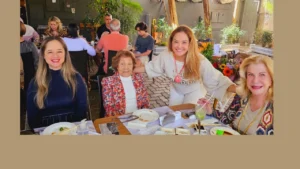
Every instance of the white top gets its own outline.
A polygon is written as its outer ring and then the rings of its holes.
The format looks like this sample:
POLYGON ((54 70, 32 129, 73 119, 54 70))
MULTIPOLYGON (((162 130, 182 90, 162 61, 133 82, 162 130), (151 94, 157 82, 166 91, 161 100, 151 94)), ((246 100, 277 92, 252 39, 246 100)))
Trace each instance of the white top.
POLYGON ((136 95, 136 91, 134 86, 133 83, 131 76, 127 77, 124 77, 120 76, 121 82, 122 82, 125 94, 126 102, 126 109, 125 113, 130 113, 135 111, 138 110, 137 106, 136 95))
POLYGON ((84 39, 80 38, 71 38, 65 37, 63 38, 62 38, 66 44, 68 49, 68 51, 78 51, 87 50, 87 53, 91 56, 95 56, 96 54, 96 52, 94 48, 87 43, 84 39))
MULTIPOLYGON (((166 50, 159 54, 156 58, 145 65, 146 72, 149 77, 156 77, 161 76, 165 74, 171 81, 174 87, 178 93, 185 94, 190 93, 200 88, 203 93, 206 93, 206 91, 211 94, 214 92, 214 97, 220 100, 227 100, 223 98, 230 97, 231 93, 227 92, 227 88, 234 83, 230 79, 225 76, 219 71, 213 67, 209 60, 199 53, 201 58, 199 70, 200 71, 202 80, 194 81, 190 82, 184 79, 183 79, 181 83, 176 83, 174 80, 175 76, 176 76, 173 53, 166 50), (202 84, 203 84, 205 88, 201 88, 202 84)), ((176 61, 177 69, 178 73, 180 71, 184 63, 176 61)), ((184 69, 181 75, 183 76, 184 69)))

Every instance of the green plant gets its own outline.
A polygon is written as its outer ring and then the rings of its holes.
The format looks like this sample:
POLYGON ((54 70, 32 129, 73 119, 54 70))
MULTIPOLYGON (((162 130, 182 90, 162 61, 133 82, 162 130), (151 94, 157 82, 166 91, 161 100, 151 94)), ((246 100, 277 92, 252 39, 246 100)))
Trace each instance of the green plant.
POLYGON ((264 4, 264 7, 267 13, 269 14, 273 14, 274 9, 273 0, 265 0, 263 6, 264 4))
POLYGON ((112 13, 113 18, 119 19, 121 23, 121 31, 122 33, 128 35, 130 38, 135 32, 135 25, 140 19, 143 10, 142 6, 138 3, 131 0, 90 0, 87 7, 88 7, 88 11, 86 12, 86 16, 83 22, 86 23, 99 24, 103 24, 104 22, 103 18, 108 11, 111 15, 112 13))
POLYGON ((198 40, 204 40, 209 39, 209 35, 212 33, 212 29, 211 24, 208 28, 207 30, 205 27, 204 20, 203 20, 199 22, 198 22, 196 26, 192 28, 193 31, 195 35, 198 40))
POLYGON ((235 24, 233 24, 231 25, 226 27, 221 30, 221 37, 222 39, 221 43, 224 44, 229 44, 238 43, 241 36, 242 36, 247 32, 243 30, 239 30, 241 29, 235 24))
POLYGON ((253 43, 256 44, 261 44, 262 42, 262 36, 263 32, 262 29, 256 29, 253 35, 253 43))
POLYGON ((162 37, 162 43, 166 42, 173 29, 172 28, 167 22, 164 17, 159 19, 158 18, 157 25, 157 32, 161 32, 163 34, 162 37))
POLYGON ((213 45, 210 43, 209 43, 206 48, 202 53, 211 63, 212 61, 212 57, 214 52, 213 45))
POLYGON ((263 31, 262 38, 262 46, 265 47, 270 47, 271 43, 272 44, 273 39, 272 35, 273 36, 272 32, 268 31, 263 31))

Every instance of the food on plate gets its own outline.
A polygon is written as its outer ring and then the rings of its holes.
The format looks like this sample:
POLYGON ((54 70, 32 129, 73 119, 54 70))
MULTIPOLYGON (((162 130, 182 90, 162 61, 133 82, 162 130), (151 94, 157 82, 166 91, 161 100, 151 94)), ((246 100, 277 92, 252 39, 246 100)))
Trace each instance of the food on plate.
POLYGON ((190 135, 191 134, 189 129, 179 128, 180 127, 176 128, 176 134, 179 135, 190 135))
POLYGON ((161 129, 159 130, 166 132, 168 134, 173 134, 174 135, 176 133, 174 128, 167 128, 161 127, 161 129))
POLYGON ((57 130, 59 131, 55 131, 50 134, 52 135, 60 135, 69 134, 67 133, 71 130, 67 127, 61 127, 57 130))
POLYGON ((224 131, 223 135, 234 135, 232 133, 225 131, 224 131))

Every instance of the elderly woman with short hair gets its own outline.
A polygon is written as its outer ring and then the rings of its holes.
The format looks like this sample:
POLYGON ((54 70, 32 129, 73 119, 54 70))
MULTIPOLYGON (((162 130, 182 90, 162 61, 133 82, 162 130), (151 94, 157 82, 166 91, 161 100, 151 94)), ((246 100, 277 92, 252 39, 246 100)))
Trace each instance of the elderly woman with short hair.
POLYGON ((117 53, 117 55, 113 57, 112 64, 113 69, 116 71, 114 75, 104 78, 101 83, 103 88, 103 101, 104 107, 106 111, 106 117, 111 116, 121 115, 127 113, 133 112, 139 109, 145 108, 149 108, 149 97, 145 86, 143 80, 142 74, 136 73, 132 73, 136 63, 135 58, 133 53, 127 50, 122 50, 117 53))

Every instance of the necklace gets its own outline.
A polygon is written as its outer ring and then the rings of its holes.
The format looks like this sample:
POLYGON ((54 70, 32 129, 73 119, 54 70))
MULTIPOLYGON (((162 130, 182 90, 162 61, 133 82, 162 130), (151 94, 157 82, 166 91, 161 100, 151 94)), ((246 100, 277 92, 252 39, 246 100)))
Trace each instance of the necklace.
POLYGON ((176 83, 180 83, 182 80, 182 79, 181 75, 184 68, 185 66, 185 62, 181 69, 179 73, 178 72, 176 62, 175 55, 174 57, 174 61, 175 67, 176 75, 174 79, 174 80, 176 83))
MULTIPOLYGON (((265 103, 260 109, 259 113, 256 114, 255 118, 253 118, 253 119, 249 124, 245 130, 242 132, 245 134, 247 133, 249 129, 253 124, 256 120, 258 116, 262 113, 262 111, 265 106, 264 107, 265 103)), ((246 105, 244 110, 243 111, 242 115, 238 122, 237 127, 237 129, 240 133, 240 123, 242 119, 243 118, 244 118, 246 110, 247 112, 248 105, 250 101, 250 100, 249 98, 247 105, 246 105)))

